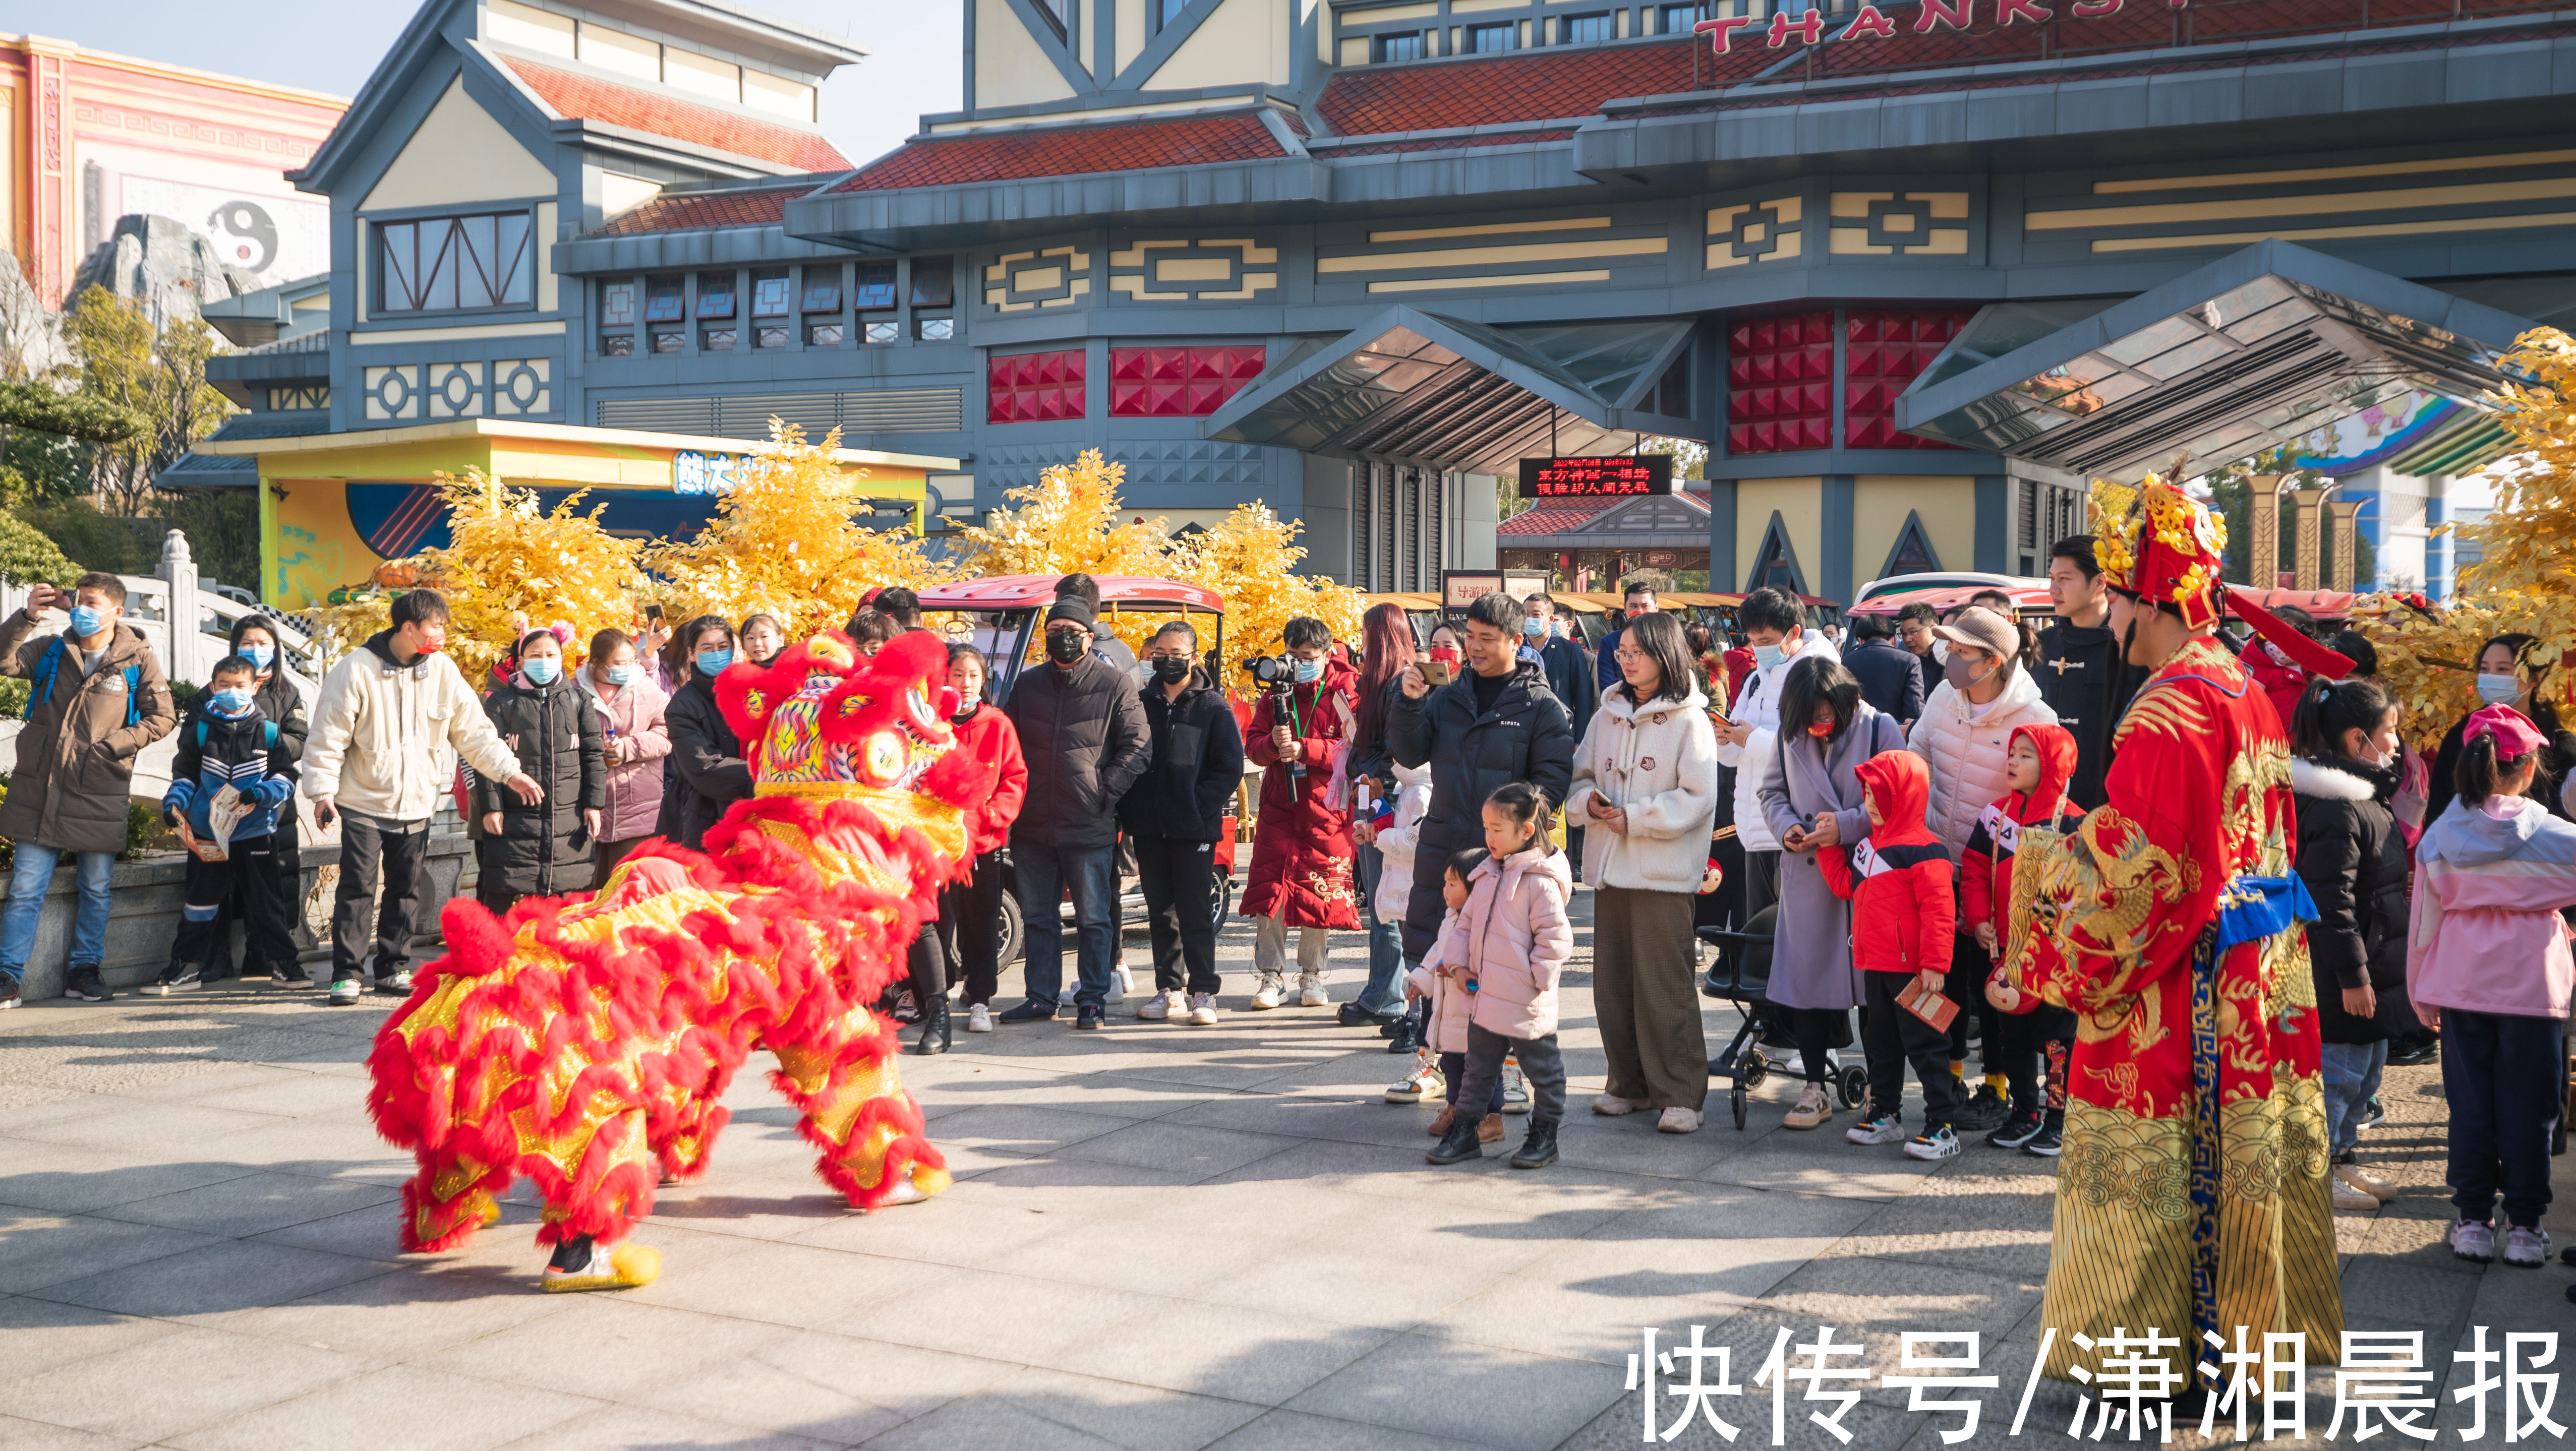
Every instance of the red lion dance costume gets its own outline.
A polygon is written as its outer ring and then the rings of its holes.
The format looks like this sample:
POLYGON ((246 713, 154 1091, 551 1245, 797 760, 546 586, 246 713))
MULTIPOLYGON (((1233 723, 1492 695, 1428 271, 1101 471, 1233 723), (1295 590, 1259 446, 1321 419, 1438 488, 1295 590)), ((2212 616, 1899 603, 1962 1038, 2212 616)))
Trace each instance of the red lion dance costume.
POLYGON ((802 1111, 801 1133, 818 1151, 817 1175, 861 1210, 929 1198, 950 1182, 916 1105, 899 1084, 895 1027, 869 1010, 896 974, 940 887, 970 869, 964 814, 992 789, 993 766, 954 748, 945 643, 929 633, 906 634, 866 660, 836 631, 785 651, 767 668, 739 662, 717 679, 716 694, 759 784, 708 833, 704 854, 655 841, 628 857, 594 896, 526 900, 499 920, 470 900, 451 899, 441 916, 449 953, 429 967, 375 1040, 369 1108, 383 1137, 416 1153, 420 1173, 404 1187, 403 1248, 426 1253, 453 1247, 499 1216, 496 1197, 525 1175, 546 1200, 537 1244, 557 1246, 546 1289, 593 1289, 645 1283, 658 1274, 658 1252, 622 1242, 652 1207, 657 1181, 701 1175, 729 1112, 718 1103, 749 1051, 774 1053, 773 1086, 802 1111))

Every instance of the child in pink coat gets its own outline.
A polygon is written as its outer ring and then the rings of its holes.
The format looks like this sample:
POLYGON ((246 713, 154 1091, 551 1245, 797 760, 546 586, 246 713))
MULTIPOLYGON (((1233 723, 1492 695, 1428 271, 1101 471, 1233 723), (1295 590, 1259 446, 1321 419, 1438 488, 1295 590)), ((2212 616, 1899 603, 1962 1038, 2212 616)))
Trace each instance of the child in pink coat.
MULTIPOLYGON (((1559 978, 1574 944, 1567 907, 1572 885, 1570 867, 1549 840, 1551 805, 1538 787, 1515 781, 1496 790, 1483 805, 1483 820, 1488 856, 1471 874, 1469 895, 1438 970, 1467 996, 1467 1032, 1459 1104, 1479 1104, 1499 1087, 1506 1053, 1516 1056, 1530 1084, 1532 1106, 1527 1139, 1510 1160, 1514 1168, 1539 1169, 1555 1162, 1567 1080, 1557 1040, 1559 978)), ((1427 1160, 1444 1166, 1481 1156, 1479 1124, 1460 1114, 1427 1160)))
MULTIPOLYGON (((1426 1129, 1433 1137, 1444 1137, 1458 1117, 1459 1094, 1465 1085, 1469 1019, 1472 1002, 1461 977, 1444 971, 1442 965, 1465 960, 1465 945, 1461 929, 1462 911, 1470 901, 1472 876, 1490 855, 1483 847, 1470 847, 1453 854, 1443 874, 1443 894, 1447 910, 1434 947, 1407 976, 1407 1002, 1420 1005, 1424 1018, 1421 1055, 1431 1061, 1427 1073, 1421 1068, 1406 1082, 1444 1095, 1444 1108, 1426 1129)), ((1504 1083, 1498 1076, 1483 1113, 1475 1119, 1481 1143, 1499 1142, 1503 1136, 1504 1083)), ((1398 1098, 1390 1089, 1390 1101, 1419 1101, 1429 1093, 1419 1091, 1410 1099, 1398 1098)))

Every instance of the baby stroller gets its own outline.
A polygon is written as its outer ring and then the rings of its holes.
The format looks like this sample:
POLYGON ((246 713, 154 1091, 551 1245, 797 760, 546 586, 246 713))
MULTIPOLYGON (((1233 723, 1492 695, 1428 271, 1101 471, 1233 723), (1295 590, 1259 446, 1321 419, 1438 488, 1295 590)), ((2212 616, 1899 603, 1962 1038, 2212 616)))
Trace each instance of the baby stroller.
MULTIPOLYGON (((1747 1092, 1764 1082, 1772 1067, 1763 1047, 1789 1047, 1789 1040, 1780 1026, 1772 1022, 1767 993, 1777 910, 1775 905, 1757 913, 1739 929, 1700 926, 1698 936, 1715 948, 1715 960, 1702 980, 1703 995, 1732 1003, 1743 1012, 1743 1022, 1727 1047, 1707 1064, 1710 1076, 1731 1082, 1730 1103, 1735 1128, 1742 1131, 1747 1121, 1747 1092)), ((1827 1054, 1841 1106, 1854 1109, 1866 1100, 1867 1070, 1859 1065, 1842 1066, 1827 1054)), ((1848 1013, 1843 1014, 1834 1049, 1851 1047, 1848 1013)))

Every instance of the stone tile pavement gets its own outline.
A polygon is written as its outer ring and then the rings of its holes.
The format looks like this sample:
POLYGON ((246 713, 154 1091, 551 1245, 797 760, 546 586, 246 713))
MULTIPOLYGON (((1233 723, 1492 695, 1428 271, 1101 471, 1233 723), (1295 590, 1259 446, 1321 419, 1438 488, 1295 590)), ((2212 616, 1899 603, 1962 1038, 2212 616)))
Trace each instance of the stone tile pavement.
MULTIPOLYGON (((1554 1169, 1424 1165, 1426 1109, 1381 1102, 1402 1061, 1320 1009, 1247 1013, 1249 932, 1227 929, 1228 1018, 1213 1030, 1116 1019, 1098 1035, 1059 1025, 960 1037, 957 1054, 903 1062, 959 1181, 932 1203, 860 1217, 815 1182, 788 1110, 746 1071, 709 1178, 666 1193, 640 1239, 665 1251, 663 1280, 619 1295, 543 1296, 525 1192, 472 1247, 432 1258, 396 1254, 396 1189, 410 1163, 375 1138, 363 1111, 363 1054, 387 1004, 337 1010, 263 986, 0 1014, 0 1448, 95 1448, 884 1447, 1550 1448, 1637 1445, 1643 1427, 1625 1360, 1650 1325, 1668 1345, 1701 1327, 1748 1382, 1780 1329, 1832 1325, 1892 1372, 1903 1330, 1980 1331, 1997 1390, 1971 1445, 2065 1441, 2072 1394, 2043 1386, 2018 1440, 2004 1433, 2037 1342, 2054 1178, 2048 1162, 1978 1147, 1938 1167, 1780 1127, 1792 1084, 1765 1084, 1741 1133, 1713 1094, 1711 1124, 1689 1137, 1581 1112, 1602 1073, 1584 947, 1568 980, 1565 1036, 1576 1108, 1554 1169)), ((2382 1213, 2340 1219, 2347 1305, 2355 1328, 2422 1330, 2443 1379, 2468 1325, 2556 1330, 2568 1271, 2469 1267, 2444 1250, 2438 1074, 2394 1070, 2366 1154, 2409 1193, 2382 1213)), ((1954 1419, 1906 1413, 1904 1390, 1872 1386, 1839 1421, 1855 1448, 1935 1448, 1954 1419)), ((1754 1388, 1722 1408, 1753 1445, 1768 1442, 1769 1398, 1754 1388)), ((1354 992, 1363 964, 1353 935, 1333 954, 1336 996, 1354 992)), ((1789 1444, 1841 1447, 1808 1417, 1792 1393, 1789 1444)), ((2323 1431, 2334 1380, 2312 1371, 2311 1432, 2323 1431)), ((1723 1446, 1704 1421, 1669 1444, 1723 1446)), ((1733 1030, 1733 1013, 1711 1008, 1712 1040, 1733 1030)))

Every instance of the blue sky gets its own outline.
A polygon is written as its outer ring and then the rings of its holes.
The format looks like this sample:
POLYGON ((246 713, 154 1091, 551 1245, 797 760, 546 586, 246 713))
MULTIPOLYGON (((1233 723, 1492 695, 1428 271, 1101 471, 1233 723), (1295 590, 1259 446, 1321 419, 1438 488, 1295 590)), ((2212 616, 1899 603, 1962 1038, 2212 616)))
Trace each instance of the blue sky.
MULTIPOLYGON (((99 50, 353 96, 414 11, 397 0, 262 0, 254 5, 210 8, 198 0, 108 0, 67 7, 56 0, 0 0, 0 34, 37 33, 99 50)), ((960 101, 962 7, 957 0, 762 0, 752 8, 853 38, 873 52, 869 60, 838 72, 822 91, 822 127, 837 147, 854 161, 865 161, 898 145, 922 112, 956 110, 960 101)))

